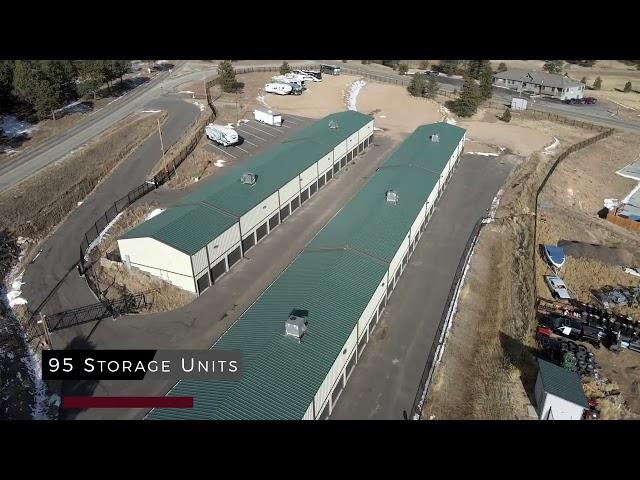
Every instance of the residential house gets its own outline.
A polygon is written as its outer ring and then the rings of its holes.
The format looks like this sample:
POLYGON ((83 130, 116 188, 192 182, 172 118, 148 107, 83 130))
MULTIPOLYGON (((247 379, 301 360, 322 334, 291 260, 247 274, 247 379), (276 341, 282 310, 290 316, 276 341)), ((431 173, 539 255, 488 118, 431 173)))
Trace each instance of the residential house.
POLYGON ((585 85, 578 81, 571 79, 568 75, 552 74, 545 72, 518 70, 514 69, 496 73, 493 77, 493 85, 510 88, 515 90, 519 93, 530 93, 548 96, 562 100, 577 98, 583 98, 585 85))

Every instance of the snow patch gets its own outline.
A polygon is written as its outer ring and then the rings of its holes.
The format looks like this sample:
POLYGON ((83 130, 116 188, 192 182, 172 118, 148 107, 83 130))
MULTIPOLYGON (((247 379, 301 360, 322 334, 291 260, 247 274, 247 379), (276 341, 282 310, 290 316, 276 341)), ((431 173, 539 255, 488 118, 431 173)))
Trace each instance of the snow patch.
POLYGON ((259 103, 269 109, 273 108, 266 102, 264 95, 258 95, 256 98, 259 103))
POLYGON ((379 115, 379 118, 386 118, 386 115, 379 115))
POLYGON ((180 91, 177 93, 186 94, 193 94, 191 95, 195 94, 195 92, 186 90, 182 90, 184 91, 180 91))
POLYGON ((144 110, 140 113, 159 113, 162 111, 160 110, 144 110))
POLYGON ((496 157, 500 155, 498 153, 482 152, 466 152, 471 155, 489 156, 496 157))
POLYGON ((378 127, 374 127, 374 129, 372 130, 381 132, 385 131, 383 129, 378 127))
POLYGON ((38 128, 28 122, 17 119, 14 115, 7 115, 0 119, 0 130, 2 130, 2 135, 7 138, 10 139, 24 135, 29 135, 38 128))
POLYGON ((357 111, 357 107, 356 105, 357 101, 357 97, 361 90, 367 83, 363 80, 357 80, 351 84, 347 92, 347 106, 349 110, 357 111))
POLYGON ((88 257, 91 251, 99 245, 106 236, 108 232, 113 226, 124 212, 120 212, 110 223, 106 225, 104 229, 101 231, 97 238, 92 241, 89 245, 85 254, 85 260, 88 260, 88 257))
POLYGON ((218 160, 213 164, 217 167, 221 167, 220 168, 225 166, 226 161, 224 160, 218 160))
POLYGON ((200 108, 200 111, 204 111, 205 110, 205 106, 201 103, 197 101, 193 102, 200 108))
POLYGON ((487 217, 483 221, 483 223, 491 223, 495 218, 495 214, 499 206, 500 201, 504 191, 503 189, 500 189, 492 201, 492 203, 489 209, 489 213, 487 217))
POLYGON ((156 208, 145 216, 145 220, 149 220, 149 219, 153 218, 158 215, 164 211, 164 209, 156 208))
POLYGON ((605 208, 612 210, 616 208, 620 205, 620 203, 618 199, 610 198, 605 198, 603 203, 605 208))
POLYGON ((78 203, 77 201, 77 206, 81 206, 83 203, 83 201, 79 201, 78 203))
POLYGON ((636 276, 640 277, 640 268, 633 268, 625 267, 624 270, 627 273, 636 276))

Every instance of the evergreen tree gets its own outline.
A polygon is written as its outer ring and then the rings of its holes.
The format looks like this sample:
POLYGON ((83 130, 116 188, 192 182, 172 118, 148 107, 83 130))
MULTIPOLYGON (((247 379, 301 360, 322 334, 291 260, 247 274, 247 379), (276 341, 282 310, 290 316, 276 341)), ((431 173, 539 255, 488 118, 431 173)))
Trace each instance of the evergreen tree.
POLYGON ((439 92, 439 85, 437 81, 433 77, 429 77, 426 86, 424 93, 424 96, 432 99, 436 97, 439 92))
POLYGON ((288 62, 284 61, 280 67, 279 71, 281 75, 284 75, 291 72, 291 68, 288 62))
POLYGON ((219 82, 224 92, 234 92, 237 87, 237 83, 233 67, 229 61, 221 61, 218 67, 219 82))
POLYGON ((473 78, 466 74, 464 83, 459 98, 452 102, 451 103, 452 111, 462 117, 470 117, 477 112, 476 111, 481 99, 479 87, 473 78))
POLYGON ((415 74, 412 79, 410 85, 407 87, 410 94, 414 96, 420 97, 424 95, 425 89, 427 85, 425 77, 423 74, 415 74))
POLYGON ((623 92, 630 92, 632 89, 632 85, 630 81, 626 82, 623 92))
POLYGON ((561 60, 546 60, 543 66, 543 70, 553 74, 561 73, 564 62, 561 60))
POLYGON ((422 60, 421 62, 420 60, 419 68, 422 70, 427 70, 429 67, 429 61, 427 60, 422 60))
POLYGON ((500 119, 505 122, 507 123, 510 122, 511 118, 511 109, 509 108, 507 108, 500 119))
POLYGON ((131 61, 127 60, 112 60, 112 70, 115 77, 120 79, 120 85, 123 86, 123 76, 131 71, 131 61))
POLYGON ((469 60, 468 67, 468 73, 471 77, 475 79, 479 79, 483 71, 487 68, 491 71, 491 68, 489 60, 469 60))
POLYGON ((587 77, 585 76, 583 76, 581 80, 581 83, 585 85, 587 84, 587 77))
POLYGON ((96 98, 98 93, 102 87, 107 82, 107 78, 103 64, 104 60, 81 60, 76 63, 79 75, 80 82, 78 86, 78 90, 81 96, 88 93, 92 94, 94 99, 96 98))
POLYGON ((443 73, 449 75, 457 74, 460 64, 460 60, 441 60, 439 66, 439 70, 443 73))
POLYGON ((406 74, 408 70, 408 66, 405 64, 400 64, 398 67, 398 72, 400 75, 404 75, 406 74))
POLYGON ((498 67, 497 71, 499 72, 503 72, 507 70, 507 67, 505 63, 503 62, 501 62, 498 67))
POLYGON ((598 76, 595 80, 593 84, 593 89, 598 90, 600 90, 602 86, 602 81, 600 77, 598 76))
POLYGON ((39 119, 43 119, 49 116, 55 117, 54 111, 62 106, 65 99, 62 93, 63 89, 59 83, 56 83, 55 77, 50 74, 50 70, 57 67, 47 63, 52 61, 16 61, 13 76, 13 82, 14 90, 18 98, 30 105, 34 110, 39 119))
POLYGON ((14 60, 0 60, 0 114, 9 112, 13 99, 12 91, 13 89, 13 82, 14 60))
POLYGON ((481 66, 481 70, 479 75, 480 83, 480 94, 482 100, 486 100, 491 98, 493 94, 493 72, 489 60, 481 66))

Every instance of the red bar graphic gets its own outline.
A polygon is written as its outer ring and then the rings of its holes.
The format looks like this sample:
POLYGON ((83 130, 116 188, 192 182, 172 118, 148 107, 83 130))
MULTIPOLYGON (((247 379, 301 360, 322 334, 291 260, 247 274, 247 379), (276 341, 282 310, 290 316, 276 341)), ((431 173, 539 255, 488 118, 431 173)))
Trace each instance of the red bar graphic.
POLYGON ((113 396, 109 397, 91 396, 64 396, 62 399, 62 408, 67 409, 109 408, 193 408, 193 397, 135 397, 113 396))

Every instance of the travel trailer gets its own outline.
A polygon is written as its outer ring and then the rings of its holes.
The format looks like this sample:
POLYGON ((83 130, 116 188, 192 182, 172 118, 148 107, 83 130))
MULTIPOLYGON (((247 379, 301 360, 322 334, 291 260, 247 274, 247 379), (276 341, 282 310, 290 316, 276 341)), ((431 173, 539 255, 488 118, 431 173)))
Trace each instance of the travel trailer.
POLYGON ((272 93, 280 95, 287 95, 292 93, 293 88, 291 85, 284 83, 277 83, 269 83, 265 84, 264 91, 268 93, 272 93))
POLYGON ((206 126, 205 131, 207 138, 215 142, 224 146, 228 146, 233 145, 237 143, 239 139, 238 133, 232 128, 227 126, 217 125, 212 123, 206 126))
POLYGON ((266 111, 256 109, 254 112, 254 116, 255 120, 267 125, 276 126, 282 126, 282 117, 280 113, 274 112, 270 110, 266 111))

